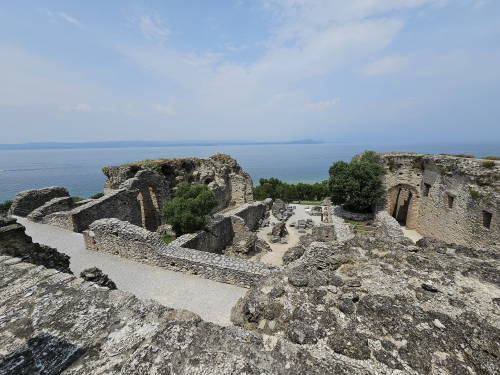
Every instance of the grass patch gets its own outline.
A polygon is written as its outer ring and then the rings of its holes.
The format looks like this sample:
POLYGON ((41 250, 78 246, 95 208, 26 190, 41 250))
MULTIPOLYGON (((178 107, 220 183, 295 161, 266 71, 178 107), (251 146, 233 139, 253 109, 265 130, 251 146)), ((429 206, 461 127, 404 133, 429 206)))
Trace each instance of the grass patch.
POLYGON ((344 219, 344 221, 354 226, 354 231, 357 233, 368 233, 374 230, 375 228, 369 224, 371 222, 367 221, 357 221, 349 219, 344 219))
POLYGON ((73 196, 71 197, 74 203, 76 203, 86 199, 86 198, 81 197, 77 196, 73 196))
POLYGON ((162 240, 167 244, 168 244, 176 239, 172 236, 167 234, 162 234, 164 235, 161 235, 162 240))
POLYGON ((484 168, 491 169, 495 167, 495 161, 491 160, 486 160, 482 162, 481 165, 484 168))
POLYGON ((456 157, 467 158, 475 158, 475 156, 471 154, 457 153, 459 154, 444 153, 440 153, 440 155, 452 156, 456 157))
POLYGON ((7 212, 10 208, 12 206, 12 202, 11 200, 7 200, 1 203, 0 204, 0 213, 3 212, 7 212))
POLYGON ((483 157, 481 158, 483 159, 497 161, 499 161, 500 160, 500 156, 497 156, 492 155, 483 157))
POLYGON ((483 198, 484 196, 485 195, 480 192, 479 192, 471 188, 469 188, 469 192, 472 199, 477 200, 479 200, 483 198))
POLYGON ((104 193, 100 193, 102 192, 94 194, 89 197, 91 199, 98 199, 104 196, 104 193))

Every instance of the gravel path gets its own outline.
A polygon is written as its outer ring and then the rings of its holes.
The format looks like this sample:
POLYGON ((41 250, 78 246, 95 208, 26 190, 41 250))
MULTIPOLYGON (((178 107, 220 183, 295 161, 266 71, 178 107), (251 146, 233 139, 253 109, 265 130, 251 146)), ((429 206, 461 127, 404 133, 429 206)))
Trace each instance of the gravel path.
POLYGON ((230 325, 230 310, 237 300, 246 293, 246 289, 197 277, 197 276, 176 272, 135 262, 119 257, 87 250, 85 248, 82 234, 76 233, 52 226, 30 222, 24 218, 17 218, 18 222, 26 227, 26 233, 33 238, 33 241, 53 247, 70 256, 70 267, 76 276, 85 268, 96 266, 102 269, 117 285, 119 289, 130 292, 143 299, 153 299, 164 305, 175 308, 183 308, 199 314, 203 319, 222 325, 230 325))

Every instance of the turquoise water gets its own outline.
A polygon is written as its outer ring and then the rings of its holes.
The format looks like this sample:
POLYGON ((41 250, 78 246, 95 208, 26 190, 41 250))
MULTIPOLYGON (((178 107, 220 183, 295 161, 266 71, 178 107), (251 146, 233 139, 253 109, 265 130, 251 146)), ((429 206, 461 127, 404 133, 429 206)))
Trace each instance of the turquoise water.
POLYGON ((18 192, 23 190, 58 185, 67 187, 72 195, 85 197, 102 190, 105 178, 100 168, 107 165, 116 165, 137 160, 189 156, 206 157, 218 152, 227 153, 237 159, 240 164, 252 177, 255 183, 259 178, 274 177, 291 182, 305 181, 306 182, 317 181, 327 178, 329 165, 338 160, 350 160, 352 156, 368 149, 381 152, 396 151, 431 153, 467 153, 479 156, 500 154, 500 144, 464 144, 394 145, 349 145, 327 144, 270 145, 180 146, 135 148, 31 150, 0 150, 0 201, 10 199, 18 192))

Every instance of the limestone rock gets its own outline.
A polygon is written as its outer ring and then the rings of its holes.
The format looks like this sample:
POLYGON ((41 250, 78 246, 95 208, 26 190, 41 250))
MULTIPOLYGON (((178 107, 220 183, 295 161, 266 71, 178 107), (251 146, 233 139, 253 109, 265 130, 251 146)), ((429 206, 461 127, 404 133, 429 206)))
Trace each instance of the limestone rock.
POLYGON ((16 222, 14 218, 0 218, 0 255, 6 255, 19 258, 26 262, 32 263, 38 265, 42 265, 46 267, 56 269, 61 272, 72 273, 69 266, 70 262, 69 256, 59 252, 55 249, 47 246, 32 242, 32 238, 26 235, 24 226, 16 222))
POLYGON ((416 253, 408 249, 415 246, 405 238, 389 238, 382 231, 366 234, 358 233, 350 241, 330 243, 311 242, 301 257, 279 271, 271 274, 254 285, 232 310, 232 321, 239 326, 259 332, 279 336, 323 354, 325 345, 333 352, 355 361, 368 373, 413 373, 417 374, 444 373, 454 374, 475 372, 494 375, 499 372, 500 332, 494 299, 500 292, 500 281, 497 275, 500 268, 500 258, 496 252, 483 249, 464 248, 457 245, 437 243, 431 246, 422 248, 416 253), (265 312, 273 310, 273 330, 269 327, 265 312), (244 306, 254 306, 252 317, 244 312, 244 306), (277 310, 276 303, 283 307, 277 310), (445 251, 453 247, 454 252, 445 251))
POLYGON ((117 289, 116 285, 108 276, 108 275, 103 273, 102 270, 96 267, 92 267, 83 270, 80 274, 80 277, 87 281, 92 282, 100 286, 105 287, 109 289, 117 289))

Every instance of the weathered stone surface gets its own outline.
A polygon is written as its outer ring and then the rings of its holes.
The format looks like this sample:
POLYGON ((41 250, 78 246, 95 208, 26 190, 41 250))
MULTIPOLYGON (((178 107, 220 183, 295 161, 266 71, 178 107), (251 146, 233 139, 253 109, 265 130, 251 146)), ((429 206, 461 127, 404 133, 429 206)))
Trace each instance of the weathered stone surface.
POLYGON ((103 252, 170 269, 197 274, 203 277, 214 280, 248 287, 261 278, 269 274, 275 267, 255 261, 226 256, 182 247, 178 246, 178 242, 183 236, 167 245, 161 239, 157 233, 147 231, 143 228, 115 219, 102 219, 93 223, 88 230, 83 233, 87 249, 103 252))
MULTIPOLYGON (((216 375, 242 374, 253 375, 296 375, 313 374, 366 375, 370 373, 383 373, 389 368, 385 365, 361 364, 346 357, 337 355, 328 347, 310 350, 315 340, 321 340, 314 329, 300 323, 301 313, 297 312, 295 322, 290 328, 290 336, 300 344, 295 344, 285 338, 265 336, 235 327, 223 327, 202 321, 194 314, 181 310, 174 310, 154 303, 142 301, 127 293, 98 288, 79 279, 60 281, 57 276, 40 267, 30 268, 23 264, 8 265, 0 260, 0 374, 34 374, 93 375, 116 374, 138 375, 149 374, 193 374, 216 375)), ((273 326, 272 316, 280 310, 266 311, 267 325, 273 326)))
POLYGON ((52 213, 71 210, 74 206, 73 199, 70 197, 59 197, 50 200, 41 206, 37 208, 28 215, 28 219, 29 219, 35 222, 40 222, 46 216, 52 213))
POLYGON ((100 286, 105 287, 109 289, 117 289, 116 285, 107 275, 102 272, 102 270, 96 267, 92 267, 83 270, 80 274, 80 277, 85 280, 95 283, 100 286))
POLYGON ((139 225, 143 225, 143 218, 141 214, 141 205, 138 199, 139 191, 135 190, 120 189, 112 193, 75 208, 69 211, 52 213, 46 216, 42 219, 43 223, 52 225, 76 232, 81 232, 87 229, 92 222, 102 218, 115 218, 139 225))
POLYGON ((25 217, 37 208, 43 205, 54 198, 63 197, 68 197, 69 195, 68 191, 62 187, 48 187, 41 189, 28 190, 17 193, 13 200, 12 206, 10 208, 9 215, 13 215, 25 217))
POLYGON ((58 252, 57 250, 37 243, 33 243, 31 237, 26 235, 24 226, 16 222, 15 218, 4 218, 0 217, 0 255, 6 255, 19 258, 23 261, 56 269, 62 272, 71 273, 69 266, 70 263, 69 256, 58 252))
POLYGON ((285 237, 288 233, 288 231, 286 227, 286 223, 284 221, 280 221, 274 225, 271 232, 272 236, 281 237, 285 237))
POLYGON ((395 218, 388 214, 385 210, 382 210, 375 213, 375 222, 380 226, 386 236, 393 238, 400 238, 404 236, 403 232, 400 225, 395 218))
POLYGON ((498 317, 498 306, 494 300, 500 296, 500 257, 496 251, 467 248, 435 241, 415 253, 408 248, 415 248, 406 238, 390 238, 381 231, 367 234, 356 234, 355 238, 345 242, 325 243, 313 242, 299 259, 278 272, 274 272, 254 285, 232 310, 232 322, 242 327, 277 337, 284 337, 292 342, 306 346, 312 351, 324 353, 325 346, 332 352, 354 361, 368 374, 497 374, 500 370, 500 321, 498 317))
POLYGON ((288 205, 282 200, 280 199, 276 199, 273 204, 272 207, 272 212, 273 216, 277 218, 279 221, 284 220, 286 221, 289 217, 287 209, 288 205))
POLYGON ((305 247, 301 245, 297 245, 299 246, 295 246, 288 249, 283 256, 283 265, 287 265, 297 260, 303 255, 305 251, 305 247))
POLYGON ((485 168, 481 165, 485 160, 442 155, 403 153, 386 153, 380 155, 386 167, 385 182, 387 196, 384 208, 388 213, 396 218, 409 229, 414 229, 424 236, 440 239, 447 242, 476 247, 486 247, 500 250, 500 180, 500 162, 495 161, 493 168, 485 168))

